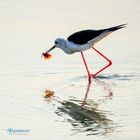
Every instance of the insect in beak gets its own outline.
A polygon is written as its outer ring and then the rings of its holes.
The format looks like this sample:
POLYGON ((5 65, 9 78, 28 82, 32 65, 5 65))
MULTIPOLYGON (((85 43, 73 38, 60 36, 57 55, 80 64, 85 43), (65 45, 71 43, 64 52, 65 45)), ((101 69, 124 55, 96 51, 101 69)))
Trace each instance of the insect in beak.
POLYGON ((48 53, 51 51, 56 47, 54 46, 52 47, 47 51, 44 53, 42 53, 42 58, 43 56, 45 60, 48 60, 52 58, 52 55, 48 53))

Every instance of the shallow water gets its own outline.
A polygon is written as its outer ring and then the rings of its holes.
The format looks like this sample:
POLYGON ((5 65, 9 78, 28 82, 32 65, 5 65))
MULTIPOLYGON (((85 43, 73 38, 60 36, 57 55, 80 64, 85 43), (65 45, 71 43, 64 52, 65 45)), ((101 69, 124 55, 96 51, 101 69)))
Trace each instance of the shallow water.
MULTIPOLYGON (((34 140, 38 139, 42 140, 47 139, 85 139, 95 139, 99 140, 106 139, 127 140, 132 139, 136 140, 140 139, 140 94, 139 96, 140 88, 140 66, 139 57, 140 51, 139 47, 140 41, 139 42, 140 6, 140 2, 137 0, 112 1, 110 0, 106 2, 90 0, 84 1, 66 1, 60 0, 59 2, 54 0, 48 1, 41 0, 15 1, 4 0, 0 2, 0 15, 1 19, 0 26, 0 99, 0 139, 8 140, 9 139, 27 139, 34 140), (92 82, 89 86, 86 73, 80 54, 66 55, 62 51, 57 49, 52 52, 53 58, 49 61, 44 61, 41 57, 41 53, 53 45, 53 40, 57 37, 66 37, 73 32, 78 30, 90 28, 104 28, 122 23, 129 23, 127 28, 115 32, 97 44, 97 48, 104 53, 113 61, 113 65, 102 73, 96 79, 92 79, 92 82), (53 90, 55 93, 53 97, 48 99, 44 98, 45 89, 53 90), (22 132, 8 132, 10 128, 15 130, 22 129, 22 132), (23 130, 29 130, 29 132, 23 132, 23 130)), ((90 68, 93 73, 107 63, 93 51, 84 52, 90 68)))

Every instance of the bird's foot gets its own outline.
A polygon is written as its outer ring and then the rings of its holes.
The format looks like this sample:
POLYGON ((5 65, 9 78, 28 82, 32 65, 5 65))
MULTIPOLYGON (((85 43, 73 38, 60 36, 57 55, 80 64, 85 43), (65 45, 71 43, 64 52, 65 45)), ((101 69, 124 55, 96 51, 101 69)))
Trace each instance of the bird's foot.
POLYGON ((94 74, 90 74, 91 78, 95 78, 98 77, 94 74))

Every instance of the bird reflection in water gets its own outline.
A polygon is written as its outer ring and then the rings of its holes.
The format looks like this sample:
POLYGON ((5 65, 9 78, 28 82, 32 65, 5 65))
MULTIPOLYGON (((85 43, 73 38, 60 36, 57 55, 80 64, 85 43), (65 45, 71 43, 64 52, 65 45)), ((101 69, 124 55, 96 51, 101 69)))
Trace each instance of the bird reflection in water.
MULTIPOLYGON (((94 81, 94 82, 103 88, 103 90, 106 94, 106 96, 104 96, 104 98, 100 100, 97 101, 99 102, 95 104, 96 106, 100 104, 100 102, 103 103, 101 102, 105 102, 109 99, 112 99, 113 95, 113 93, 108 83, 106 83, 103 81, 99 80, 99 78, 95 78, 94 81)), ((83 108, 85 106, 89 104, 87 104, 87 99, 91 85, 91 84, 89 81, 88 83, 85 95, 82 105, 83 108)))
MULTIPOLYGON (((91 84, 90 82, 87 87, 85 96, 83 101, 75 100, 66 101, 60 102, 61 104, 62 105, 58 107, 56 113, 57 115, 62 116, 67 114, 68 116, 66 119, 67 122, 71 123, 71 124, 73 127, 73 134, 84 132, 88 135, 105 135, 109 133, 113 132, 116 127, 116 126, 111 119, 108 119, 107 115, 112 114, 109 112, 101 110, 97 110, 96 106, 101 103, 101 99, 99 102, 100 103, 95 103, 95 102, 91 100, 87 100, 91 84)), ((95 79, 95 83, 102 85, 104 89, 107 93, 109 95, 104 97, 103 102, 109 98, 111 98, 113 94, 112 93, 111 88, 110 90, 109 85, 98 79, 95 79)))

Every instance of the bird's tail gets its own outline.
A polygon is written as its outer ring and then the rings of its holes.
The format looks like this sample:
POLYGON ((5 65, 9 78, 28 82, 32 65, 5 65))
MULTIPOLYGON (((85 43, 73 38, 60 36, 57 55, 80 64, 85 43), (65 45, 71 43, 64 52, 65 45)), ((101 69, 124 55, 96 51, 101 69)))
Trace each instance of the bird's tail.
POLYGON ((126 27, 127 24, 123 24, 116 26, 106 29, 112 32, 122 28, 126 27))

